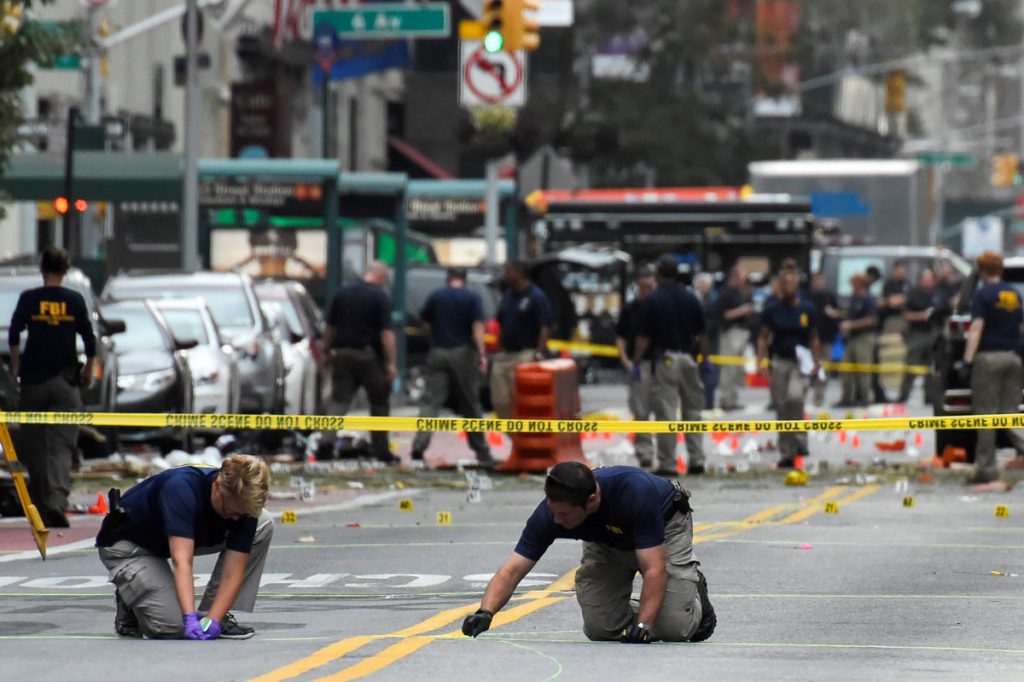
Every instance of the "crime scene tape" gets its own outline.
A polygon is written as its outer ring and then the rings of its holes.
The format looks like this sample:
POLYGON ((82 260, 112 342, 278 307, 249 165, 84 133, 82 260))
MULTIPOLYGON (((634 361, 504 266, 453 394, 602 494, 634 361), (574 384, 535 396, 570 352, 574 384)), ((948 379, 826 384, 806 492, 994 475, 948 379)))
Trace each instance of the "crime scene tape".
POLYGON ((823 420, 670 421, 666 422, 640 421, 495 419, 294 415, 110 413, 40 412, 0 412, 0 423, 13 424, 115 426, 122 427, 257 430, 320 430, 540 433, 711 433, 939 430, 970 430, 1024 428, 1024 414, 898 418, 823 420))

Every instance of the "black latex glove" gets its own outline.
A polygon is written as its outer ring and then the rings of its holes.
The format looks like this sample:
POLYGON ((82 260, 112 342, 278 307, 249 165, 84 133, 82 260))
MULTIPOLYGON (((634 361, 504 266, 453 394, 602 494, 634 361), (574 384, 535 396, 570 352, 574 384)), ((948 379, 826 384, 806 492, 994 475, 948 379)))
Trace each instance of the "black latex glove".
POLYGON ((970 384, 972 368, 972 364, 962 360, 961 360, 954 363, 953 370, 961 382, 970 384))
POLYGON ((493 615, 490 611, 481 608, 473 614, 466 617, 462 626, 462 631, 464 635, 474 638, 489 629, 492 621, 493 615))
POLYGON ((637 644, 635 643, 646 644, 651 642, 651 634, 649 628, 643 623, 638 622, 624 629, 620 637, 621 643, 628 643, 637 644))

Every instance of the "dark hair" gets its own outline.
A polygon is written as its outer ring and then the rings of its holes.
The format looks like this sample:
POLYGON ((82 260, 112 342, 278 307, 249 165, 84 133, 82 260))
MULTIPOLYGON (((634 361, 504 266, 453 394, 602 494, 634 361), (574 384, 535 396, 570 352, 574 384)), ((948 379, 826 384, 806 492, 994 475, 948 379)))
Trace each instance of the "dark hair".
POLYGON ((70 259, 68 254, 64 249, 54 246, 47 246, 42 253, 40 268, 43 273, 55 275, 66 275, 70 267, 70 259))
POLYGON ((447 269, 446 278, 448 281, 455 280, 467 280, 467 272, 466 268, 460 267, 451 267, 447 269))
POLYGON ((678 262, 672 256, 664 255, 657 260, 657 273, 660 278, 671 280, 675 280, 678 278, 679 270, 678 262))
POLYGON ((521 275, 527 278, 528 270, 525 261, 517 259, 509 260, 506 264, 506 269, 515 271, 521 275))
POLYGON ((865 274, 869 277, 875 280, 881 279, 881 271, 877 266, 873 265, 869 265, 865 270, 865 274))
POLYGON ((634 274, 634 281, 640 281, 638 280, 649 278, 654 276, 654 271, 650 267, 644 266, 637 270, 634 274))
POLYGON ((555 502, 564 502, 580 507, 585 507, 588 499, 596 492, 597 485, 594 473, 585 465, 579 462, 563 462, 554 466, 548 473, 545 483, 545 494, 548 500, 555 502))

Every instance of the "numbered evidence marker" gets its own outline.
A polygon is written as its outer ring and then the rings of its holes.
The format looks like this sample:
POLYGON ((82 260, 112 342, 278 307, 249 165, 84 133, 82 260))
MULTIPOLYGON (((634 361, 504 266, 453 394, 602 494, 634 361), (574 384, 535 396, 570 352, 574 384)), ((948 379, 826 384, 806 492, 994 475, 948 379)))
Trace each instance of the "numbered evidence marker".
POLYGON ((826 502, 824 509, 825 513, 830 514, 839 514, 839 504, 836 502, 826 502))
POLYGON ((451 513, 447 511, 439 511, 437 514, 437 525, 442 526, 451 526, 451 513))
POLYGON ((904 496, 902 502, 902 506, 905 508, 913 508, 916 503, 914 496, 904 496))
POLYGON ((1003 505, 995 506, 994 516, 998 518, 1009 518, 1009 508, 1003 505))
POLYGON ((468 491, 467 498, 468 502, 476 504, 482 501, 481 489, 474 487, 468 491))
POLYGON ((413 501, 410 499, 402 499, 399 503, 399 510, 406 512, 413 511, 414 509, 413 501))
POLYGON ((293 511, 284 511, 282 513, 281 520, 282 524, 297 524, 297 514, 293 511))

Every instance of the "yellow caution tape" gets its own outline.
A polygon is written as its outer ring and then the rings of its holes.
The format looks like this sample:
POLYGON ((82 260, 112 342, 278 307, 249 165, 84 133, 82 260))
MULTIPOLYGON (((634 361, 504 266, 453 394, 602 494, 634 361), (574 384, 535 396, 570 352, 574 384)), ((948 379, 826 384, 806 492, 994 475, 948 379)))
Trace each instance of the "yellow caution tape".
POLYGON ((688 433, 803 432, 934 430, 968 430, 1024 428, 1024 414, 929 417, 899 417, 871 419, 813 420, 669 421, 665 422, 643 421, 497 419, 339 416, 293 415, 108 413, 36 412, 0 412, 0 424, 12 423, 54 425, 69 424, 81 425, 162 428, 189 428, 251 430, 331 430, 531 433, 688 433))

